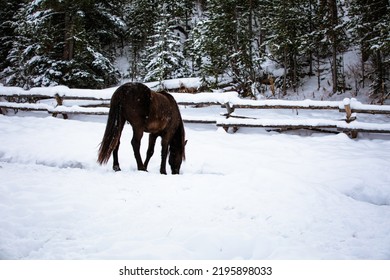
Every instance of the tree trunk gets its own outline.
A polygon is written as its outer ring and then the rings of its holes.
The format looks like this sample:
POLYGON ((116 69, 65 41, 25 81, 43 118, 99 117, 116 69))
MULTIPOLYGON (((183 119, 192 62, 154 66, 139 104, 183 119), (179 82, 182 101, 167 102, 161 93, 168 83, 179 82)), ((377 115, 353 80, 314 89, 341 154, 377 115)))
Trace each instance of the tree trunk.
POLYGON ((362 77, 362 88, 365 88, 365 61, 363 55, 363 47, 362 49, 361 65, 362 77))
POLYGON ((287 50, 287 46, 285 46, 284 49, 284 69, 283 86, 283 95, 284 97, 287 93, 287 71, 288 59, 287 55, 288 51, 287 50))
MULTIPOLYGON (((308 16, 309 24, 309 31, 310 35, 312 33, 314 29, 313 25, 313 21, 312 16, 313 16, 312 5, 312 0, 309 0, 309 18, 308 16)), ((310 48, 309 53, 309 76, 313 76, 313 53, 312 48, 310 48)))
POLYGON ((252 83, 255 82, 256 78, 255 72, 253 64, 253 48, 252 44, 253 32, 253 27, 252 23, 253 15, 252 0, 249 0, 249 8, 248 19, 248 23, 249 41, 248 39, 249 56, 250 78, 252 83))
POLYGON ((320 58, 318 53, 317 55, 317 80, 318 86, 317 90, 320 90, 321 84, 321 71, 320 66, 321 66, 320 62, 320 58))
POLYGON ((73 59, 74 55, 74 32, 75 26, 74 19, 71 14, 67 13, 65 13, 65 27, 64 44, 63 59, 68 61, 73 59))
POLYGON ((330 0, 330 5, 331 19, 331 28, 332 54, 332 79, 333 85, 332 89, 333 93, 336 93, 338 89, 338 84, 337 63, 337 56, 338 46, 337 33, 335 29, 338 23, 338 17, 337 4, 336 0, 330 0))
POLYGON ((376 65, 378 78, 377 81, 376 90, 379 96, 379 100, 380 104, 383 104, 384 103, 385 91, 385 84, 383 66, 383 62, 381 52, 382 51, 378 50, 376 52, 376 57, 377 63, 376 61, 377 67, 376 65))

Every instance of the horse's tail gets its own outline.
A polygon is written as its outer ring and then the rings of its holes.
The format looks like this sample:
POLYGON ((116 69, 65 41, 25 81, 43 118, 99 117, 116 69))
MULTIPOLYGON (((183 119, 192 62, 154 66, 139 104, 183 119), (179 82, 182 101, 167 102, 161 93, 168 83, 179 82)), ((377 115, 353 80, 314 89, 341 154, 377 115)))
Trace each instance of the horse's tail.
POLYGON ((104 135, 99 149, 98 156, 98 160, 97 160, 99 164, 103 164, 107 163, 113 151, 117 146, 120 139, 121 133, 121 118, 121 111, 122 107, 121 103, 116 100, 113 95, 113 97, 111 101, 109 113, 106 127, 104 135))

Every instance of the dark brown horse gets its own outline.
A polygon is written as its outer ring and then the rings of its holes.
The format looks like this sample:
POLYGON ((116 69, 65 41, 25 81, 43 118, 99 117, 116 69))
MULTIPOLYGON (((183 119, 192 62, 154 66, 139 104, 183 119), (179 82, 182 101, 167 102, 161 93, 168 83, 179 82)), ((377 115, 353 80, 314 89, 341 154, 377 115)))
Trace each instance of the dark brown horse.
POLYGON ((105 132, 99 150, 98 161, 100 164, 107 163, 112 153, 114 158, 113 167, 114 171, 120 171, 118 159, 118 152, 121 134, 126 121, 129 122, 133 130, 133 137, 131 142, 137 164, 138 170, 146 171, 149 161, 153 154, 156 140, 160 135, 162 144, 160 174, 166 174, 166 161, 169 153, 169 163, 173 174, 179 174, 182 161, 185 157, 185 132, 180 112, 177 104, 173 97, 167 92, 153 92, 146 86, 140 83, 128 83, 119 87, 114 93, 111 99, 110 109, 105 132), (144 132, 150 133, 149 138, 149 145, 145 162, 142 162, 140 151, 141 138, 144 132))

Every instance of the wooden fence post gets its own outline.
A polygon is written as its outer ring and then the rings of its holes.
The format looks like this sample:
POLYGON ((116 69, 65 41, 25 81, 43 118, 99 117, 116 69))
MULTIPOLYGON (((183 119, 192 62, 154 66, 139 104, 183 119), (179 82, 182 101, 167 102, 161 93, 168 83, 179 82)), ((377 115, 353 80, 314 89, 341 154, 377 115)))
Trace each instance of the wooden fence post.
MULTIPOLYGON (((346 98, 345 100, 344 98, 344 108, 346 112, 346 122, 349 123, 350 123, 356 119, 357 118, 352 115, 352 110, 350 104, 350 99, 346 98)), ((353 139, 357 138, 358 134, 359 133, 355 130, 351 130, 349 136, 353 139)))
MULTIPOLYGON (((58 93, 55 94, 55 97, 57 104, 56 108, 57 106, 61 106, 63 105, 63 101, 61 97, 60 97, 58 93)), ((68 119, 68 115, 64 113, 61 115, 63 115, 63 119, 68 119)), ((53 117, 57 117, 58 113, 53 113, 52 115, 53 117)))
MULTIPOLYGON (((231 115, 234 111, 235 110, 234 105, 232 107, 231 105, 228 101, 226 104, 225 102, 225 106, 227 110, 226 118, 230 118, 231 115)), ((238 131, 238 127, 237 126, 233 126, 233 133, 234 133, 238 131)), ((226 132, 228 132, 229 128, 228 126, 225 126, 223 127, 226 132)))

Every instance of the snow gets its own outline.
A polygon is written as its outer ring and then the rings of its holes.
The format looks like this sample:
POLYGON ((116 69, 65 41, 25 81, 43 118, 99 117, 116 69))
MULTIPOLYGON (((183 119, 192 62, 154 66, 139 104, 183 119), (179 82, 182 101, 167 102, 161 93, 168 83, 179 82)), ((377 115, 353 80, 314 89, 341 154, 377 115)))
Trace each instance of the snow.
MULTIPOLYGON (((71 88, 64 86, 42 87, 36 87, 29 90, 25 90, 19 87, 6 87, 0 84, 0 96, 19 96, 38 95, 49 96, 54 97, 57 93, 59 96, 76 97, 93 98, 106 99, 110 99, 114 91, 119 87, 114 87, 100 90, 96 89, 83 89, 71 88)), ((201 82, 199 78, 185 78, 181 79, 164 80, 163 84, 166 89, 178 89, 183 85, 188 88, 198 88, 201 82)), ((150 82, 144 84, 153 89, 160 86, 160 82, 150 82)))
MULTIPOLYGON (((67 120, 50 117, 41 112, 22 112, 17 115, 0 116, 0 214, 0 259, 390 259, 390 139, 386 137, 350 139, 344 134, 333 135, 315 134, 308 136, 289 134, 268 133, 262 130, 242 128, 234 135, 212 125, 186 124, 186 137, 189 141, 186 148, 187 161, 182 166, 181 175, 159 175, 160 158, 158 145, 147 173, 137 171, 130 143, 132 131, 128 125, 124 129, 119 153, 122 172, 115 173, 111 170, 112 160, 106 167, 96 164, 97 150, 105 128, 106 116, 75 116, 67 120)), ((144 135, 141 152, 145 155, 147 139, 144 135)))
POLYGON ((317 127, 332 127, 337 128, 337 121, 334 121, 326 119, 263 119, 245 119, 227 118, 221 118, 216 121, 219 126, 227 125, 250 126, 269 127, 288 126, 292 126, 292 127, 296 126, 317 127))
POLYGON ((19 87, 8 87, 0 86, 0 96, 24 96, 35 95, 40 96, 38 95, 53 97, 57 94, 60 96, 75 97, 93 98, 106 99, 110 99, 113 93, 117 87, 100 90, 88 89, 79 89, 69 88, 65 86, 41 87, 36 87, 29 90, 25 90, 19 87))
POLYGON ((386 112, 390 112, 390 105, 377 105, 363 104, 355 99, 356 98, 351 98, 353 99, 350 99, 351 104, 351 108, 357 110, 372 110, 386 112))
MULTIPOLYGON (((372 110, 386 112, 390 112, 390 105, 375 105, 363 104, 354 98, 345 98, 340 101, 324 101, 308 99, 300 100, 286 100, 278 99, 256 100, 244 99, 240 98, 237 92, 233 91, 225 92, 204 92, 195 94, 177 93, 171 93, 178 103, 215 103, 224 104, 228 103, 239 106, 266 107, 274 107, 276 106, 290 108, 298 107, 313 108, 319 107, 324 108, 343 109, 345 105, 350 104, 352 109, 359 110, 372 110)), ((118 87, 109 88, 100 90, 69 88, 65 86, 43 87, 33 88, 29 90, 25 90, 19 87, 5 87, 0 84, 0 96, 28 96, 32 95, 41 96, 53 97, 57 94, 62 97, 73 98, 105 99, 109 100, 114 92, 118 87)), ((197 88, 200 84, 199 78, 185 78, 181 79, 163 80, 164 87, 168 89, 178 89, 183 85, 188 88, 197 88)), ((159 82, 144 83, 149 87, 153 88, 161 86, 159 82)))
POLYGON ((49 110, 53 109, 53 106, 47 105, 49 104, 39 103, 25 103, 7 102, 0 102, 0 107, 11 108, 19 109, 36 110, 49 110))
POLYGON ((295 107, 299 107, 312 108, 317 107, 340 108, 340 105, 341 106, 339 101, 320 101, 307 99, 299 101, 295 100, 280 100, 282 99, 274 100, 253 100, 237 99, 237 101, 232 103, 236 105, 245 106, 258 106, 269 107, 276 106, 291 107, 289 108, 295 107))
MULTIPOLYGON (((240 98, 237 92, 206 92, 194 94, 178 93, 171 93, 178 103, 182 105, 184 121, 190 123, 200 122, 205 123, 215 123, 219 126, 227 125, 231 126, 264 127, 276 127, 280 126, 291 127, 318 127, 337 128, 341 130, 350 129, 375 132, 390 132, 390 127, 387 116, 374 120, 365 114, 359 115, 359 120, 351 123, 344 123, 345 115, 336 115, 329 111, 322 114, 302 113, 302 111, 308 111, 312 109, 343 110, 345 106, 350 105, 351 109, 356 111, 351 115, 356 118, 356 112, 386 114, 390 114, 390 105, 375 105, 363 104, 354 98, 345 98, 340 101, 323 101, 307 99, 303 100, 282 100, 278 99, 254 100, 240 98), (220 115, 226 116, 226 113, 208 111, 206 114, 199 114, 199 110, 193 112, 184 106, 194 104, 223 105, 228 104, 236 109, 230 116, 239 118, 222 119, 220 115), (277 115, 263 112, 277 107, 281 113, 277 115), (281 112, 284 109, 296 110, 296 115, 288 114, 281 112), (242 111, 241 115, 237 113, 241 108, 245 108, 246 112, 242 111)), ((94 105, 109 104, 109 100, 116 88, 110 88, 102 90, 76 89, 60 86, 45 88, 33 88, 27 91, 21 88, 0 86, 0 96, 22 96, 39 95, 46 98, 53 97, 57 94, 66 98, 63 106, 58 106, 54 99, 42 100, 35 104, 10 102, 0 102, 0 107, 30 110, 45 110, 49 113, 72 114, 85 114, 108 115, 109 108, 98 107, 81 107, 87 105, 94 105)), ((177 88, 184 83, 181 79, 164 81, 170 88, 177 88)), ((185 80, 186 85, 195 85, 198 80, 191 78, 185 80)), ((153 87, 155 83, 147 83, 148 87, 153 87)))
POLYGON ((76 106, 78 105, 75 105, 71 106, 58 106, 49 110, 50 113, 64 113, 83 114, 95 114, 108 115, 109 109, 110 108, 99 107, 95 108, 76 106))
POLYGON ((290 119, 292 118, 284 119, 274 119, 276 118, 269 119, 265 118, 259 119, 246 119, 238 118, 240 119, 232 118, 227 119, 225 118, 218 118, 216 122, 218 126, 236 126, 259 127, 287 127, 324 128, 328 128, 349 129, 376 132, 390 132, 390 124, 386 123, 368 123, 356 121, 348 123, 344 121, 324 119, 290 119))

